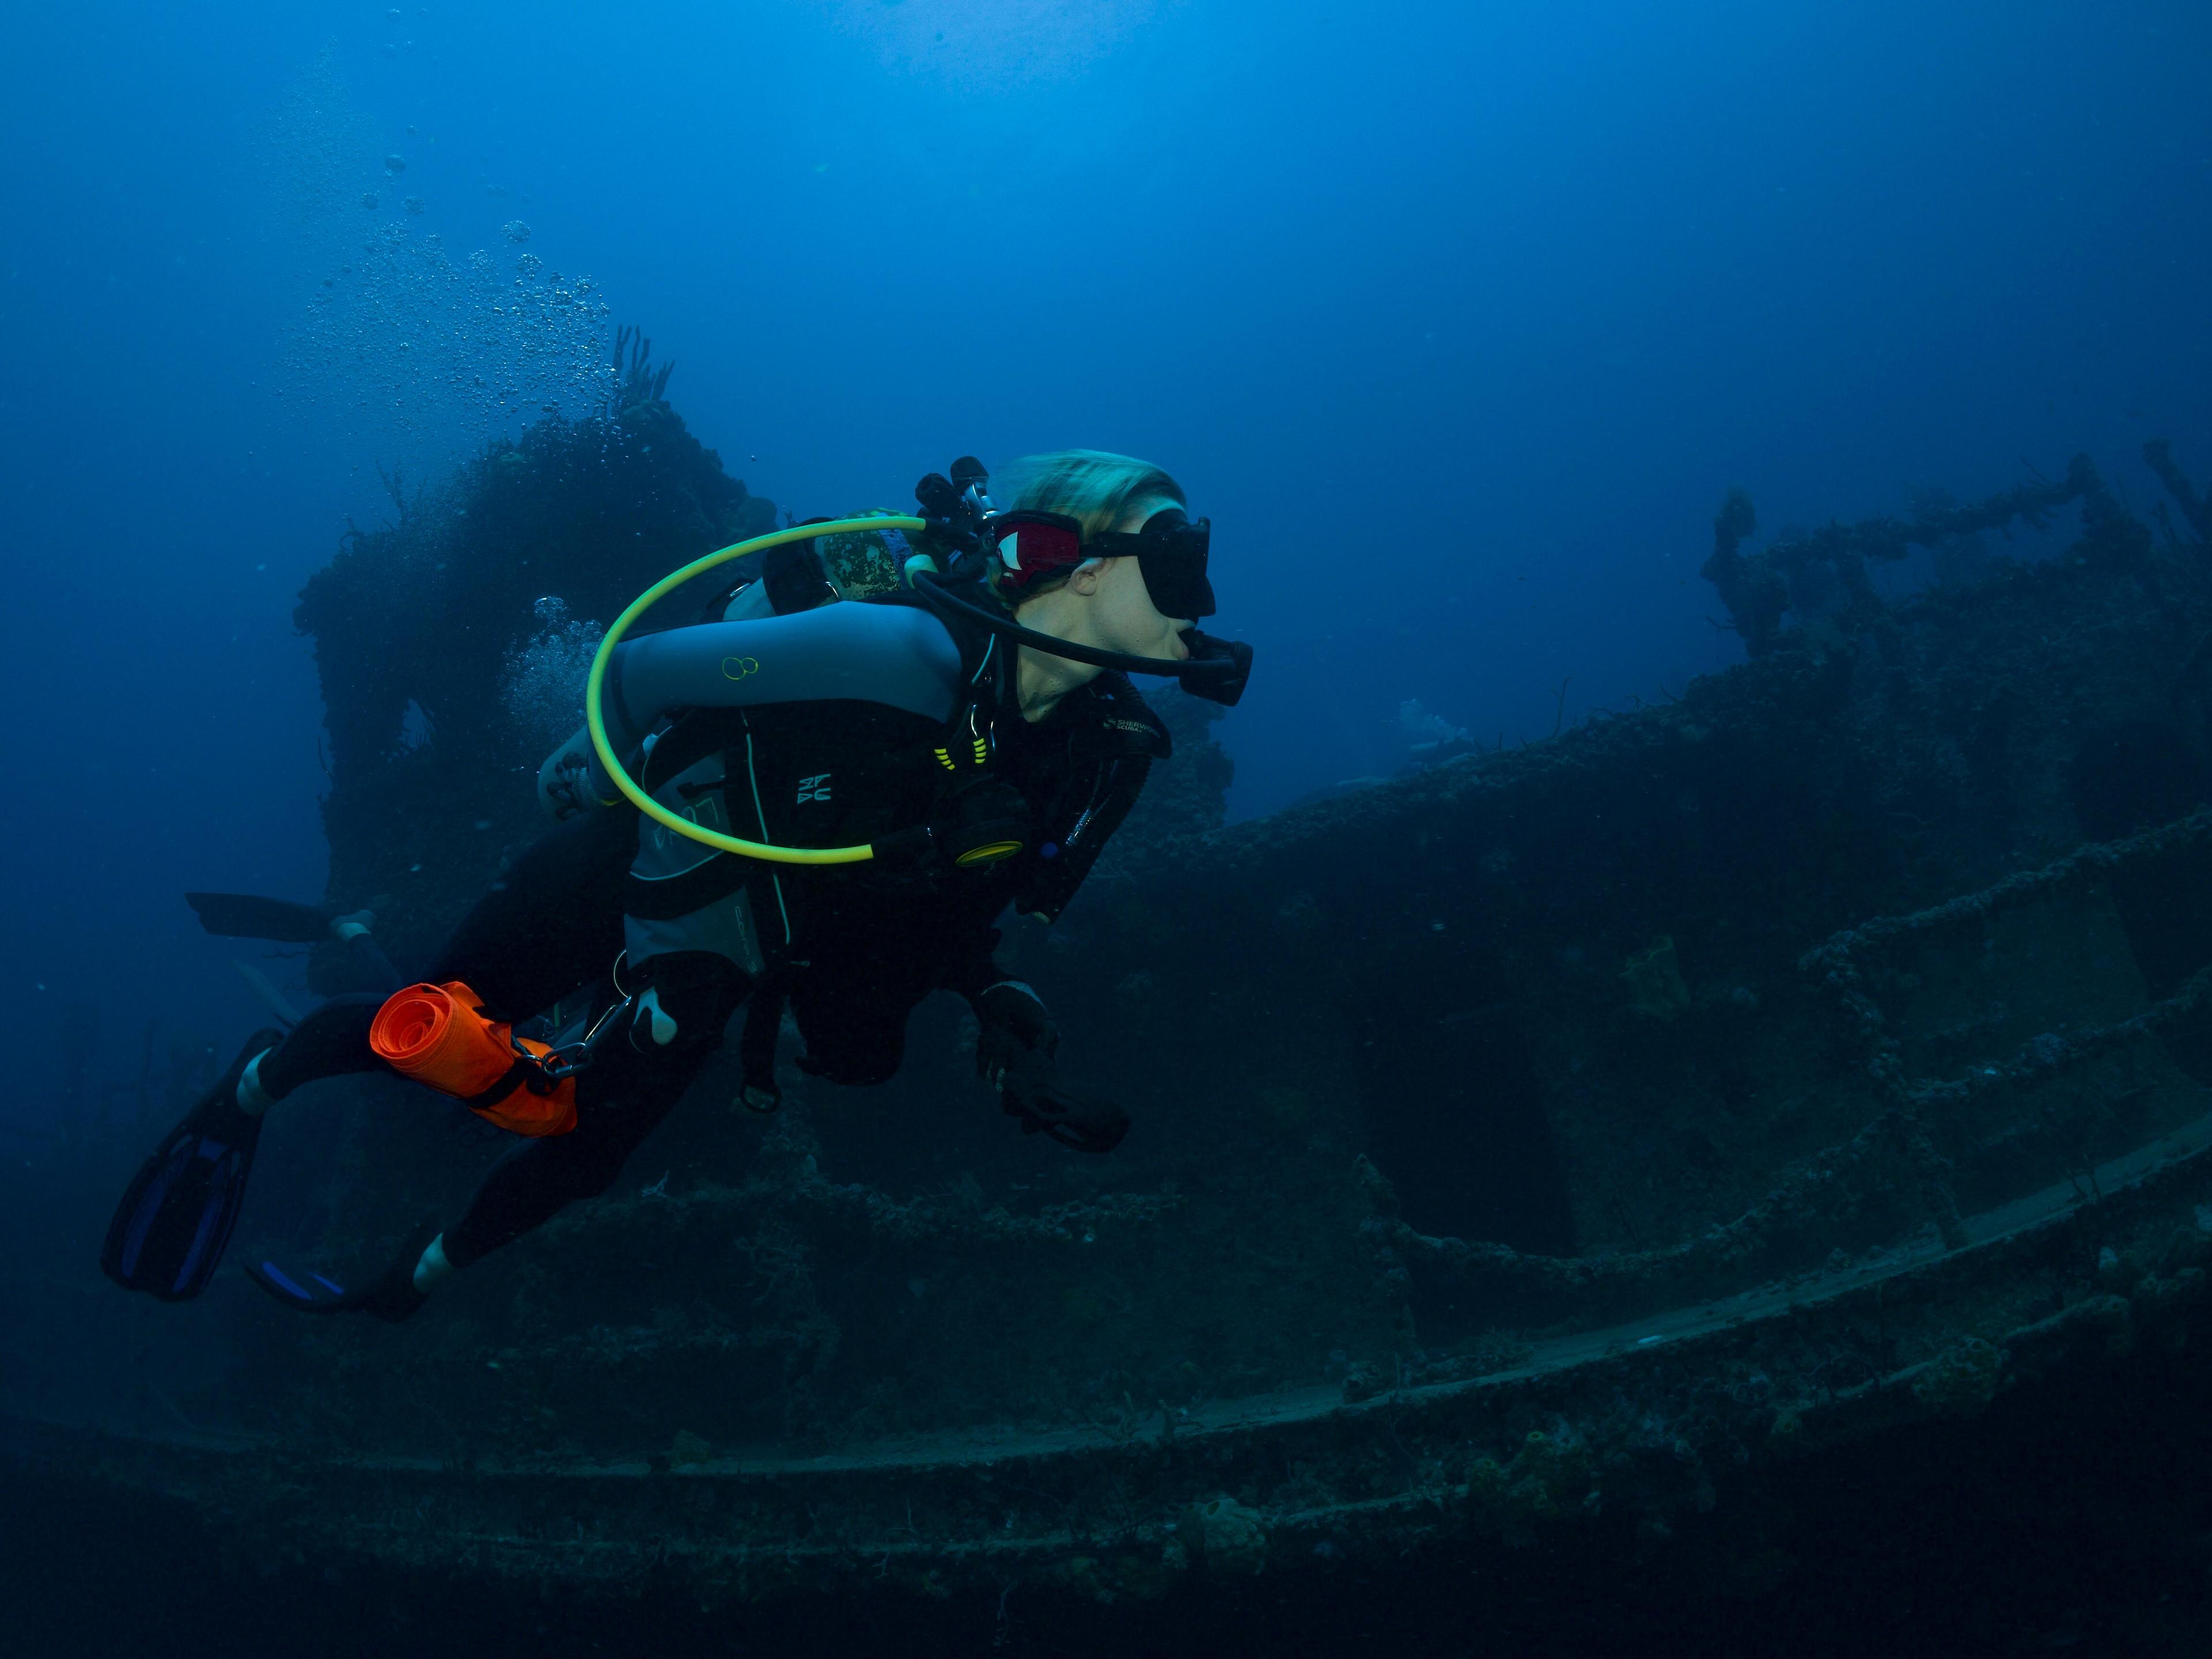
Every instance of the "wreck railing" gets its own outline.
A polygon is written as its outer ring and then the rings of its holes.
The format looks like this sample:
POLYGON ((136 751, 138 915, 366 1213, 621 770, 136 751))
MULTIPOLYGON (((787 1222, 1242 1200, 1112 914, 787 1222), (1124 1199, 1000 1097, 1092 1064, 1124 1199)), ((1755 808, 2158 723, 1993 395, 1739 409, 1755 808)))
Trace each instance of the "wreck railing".
MULTIPOLYGON (((1787 1230, 1805 1228, 1824 1212, 1839 1212, 1880 1192, 1913 1188, 1924 1220, 1936 1224, 1948 1249, 1967 1243, 1949 1182, 1950 1166, 1929 1139, 1926 1115, 1996 1090, 2037 1085, 2212 1007, 2212 964, 2201 969, 2170 994, 2124 1019, 2069 1035, 2046 1032, 2022 1045, 2011 1057, 1946 1079, 1909 1076, 1900 1042, 1867 988, 1859 953, 1904 937, 1982 921, 2181 848, 2212 842, 2212 808, 2130 836, 2084 846, 2050 865, 2012 874, 1986 888, 1908 915, 1875 918, 1833 935, 1800 958, 1800 968, 1833 994, 1866 1050, 1868 1073, 1893 1104, 1852 1137, 1810 1158, 1742 1214, 1674 1248, 1576 1258, 1532 1255, 1498 1243, 1427 1236, 1389 1212, 1366 1224, 1379 1243, 1504 1292, 1552 1292, 1589 1313, 1618 1308, 1635 1292, 1716 1279, 1757 1262, 1787 1230)), ((1376 1175, 1378 1196, 1388 1186, 1376 1175)))
POLYGON ((2040 1081, 2154 1031, 2204 1007, 2212 993, 2212 965, 2197 973, 2172 994, 2129 1018, 2068 1037, 2049 1033, 2033 1039, 2002 1064, 1978 1067, 1949 1080, 1906 1077, 1899 1043, 1869 992, 1854 953, 1896 938, 1947 926, 1977 921, 2185 846, 2212 841, 2212 809, 2204 809, 2161 826, 2112 842, 2088 844, 2042 868, 2014 873, 1978 892, 1905 915, 1875 919, 1834 935, 1802 958, 1799 966, 1835 993, 1868 1049, 1868 1072, 1880 1087, 1909 1109, 1960 1103, 1995 1088, 2040 1081))

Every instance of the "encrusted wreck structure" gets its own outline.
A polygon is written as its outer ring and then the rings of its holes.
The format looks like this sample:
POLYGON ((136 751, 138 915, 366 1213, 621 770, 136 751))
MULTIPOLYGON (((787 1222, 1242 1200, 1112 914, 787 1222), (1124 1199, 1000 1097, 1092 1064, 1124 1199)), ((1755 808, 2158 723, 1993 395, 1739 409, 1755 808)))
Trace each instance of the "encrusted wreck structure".
MULTIPOLYGON (((1252 823, 1222 826, 1227 766, 1197 703, 1164 693, 1179 749, 1091 886, 1056 929, 1012 937, 1019 969, 1069 1014, 1064 1059, 1136 1109, 1139 1128, 1112 1159, 1080 1159, 1011 1131, 974 1085, 957 1005, 922 1010, 902 1079, 866 1092, 795 1083, 774 1120, 730 1109, 736 1066, 711 1073, 611 1193, 493 1259, 396 1333, 289 1318, 234 1285, 174 1317, 252 1358, 250 1382, 149 1335, 143 1377, 167 1407, 106 1443, 106 1474, 217 1508, 239 1540, 611 1593, 672 1583, 709 1602, 866 1586, 1000 1597, 1012 1583, 1107 1601, 1425 1547, 1511 1550, 1553 1536, 1663 1538, 1686 1518, 1779 1491, 1820 1448, 1972 1417, 1996 1400, 2185 1343, 2212 1255, 2212 514, 2162 445, 2148 449, 2178 511, 2136 520, 2083 457, 2057 482, 1753 546, 1751 502, 1727 497, 1707 568, 1750 654, 1670 702, 1252 823), (1919 548, 1941 579, 1885 602, 1867 571, 1919 548), (2058 552, 2015 563, 1985 542, 2017 523, 2062 532, 2058 552)), ((568 686, 602 620, 668 568, 774 523, 649 386, 603 421, 544 424, 348 546, 303 597, 329 708, 333 901, 374 905, 404 969, 535 832, 529 781, 552 720, 531 727, 535 685, 568 686)), ((419 1215, 452 1209, 497 1147, 396 1083, 325 1085, 271 1138, 252 1228, 339 1260, 374 1259, 419 1215)), ((96 1436, 47 1423, 52 1455, 96 1436)))

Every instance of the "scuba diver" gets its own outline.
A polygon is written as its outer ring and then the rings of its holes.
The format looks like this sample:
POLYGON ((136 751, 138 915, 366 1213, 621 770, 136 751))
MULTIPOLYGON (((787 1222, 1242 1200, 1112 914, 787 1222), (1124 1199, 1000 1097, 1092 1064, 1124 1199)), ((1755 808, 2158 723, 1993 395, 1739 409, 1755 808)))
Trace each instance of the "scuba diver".
MULTIPOLYGON (((921 530, 869 532, 870 558, 827 562, 805 528, 784 532, 696 623, 616 642, 658 586, 611 629, 587 695, 587 725, 540 769, 539 802, 556 821, 463 919, 419 985, 334 996, 284 1030, 257 1030, 206 1097, 142 1166, 110 1224, 101 1265, 123 1286, 180 1301, 205 1288, 235 1224, 264 1113, 314 1079, 380 1070, 422 1080, 520 1139, 489 1169, 463 1215, 441 1232, 418 1231, 380 1278, 358 1288, 263 1261, 246 1271, 268 1293, 300 1311, 409 1318, 443 1279, 612 1184, 628 1158, 696 1079, 742 1006, 742 1103, 776 1109, 775 1043, 787 1009, 803 1042, 799 1069, 841 1085, 884 1082, 900 1066, 908 1013, 936 989, 961 994, 978 1019, 976 1069, 1024 1128, 1089 1152, 1110 1152, 1129 1127, 1117 1106, 1064 1088, 1055 1076, 1056 1025, 1036 991, 998 965, 996 921, 1008 905, 1048 923, 1065 908, 1170 744, 1128 674, 1175 677, 1193 694, 1233 704, 1249 677, 1251 648, 1197 630, 1216 607, 1207 573, 1210 530, 1167 472, 1126 456, 1073 450, 1031 459, 1010 508, 994 508, 982 465, 968 457, 918 485, 921 530)), ((301 934, 332 924, 326 913, 293 906, 301 934)), ((358 945, 366 927, 347 916, 333 930, 358 945)))

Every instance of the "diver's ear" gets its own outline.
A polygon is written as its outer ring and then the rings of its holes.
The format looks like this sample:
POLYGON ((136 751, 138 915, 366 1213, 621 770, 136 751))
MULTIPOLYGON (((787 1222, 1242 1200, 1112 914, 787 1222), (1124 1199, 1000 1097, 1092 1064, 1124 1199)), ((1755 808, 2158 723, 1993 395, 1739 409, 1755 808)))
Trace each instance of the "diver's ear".
POLYGON ((1104 578, 1106 568, 1110 561, 1099 557, 1086 558, 1072 569, 1065 585, 1087 598, 1097 594, 1104 578))

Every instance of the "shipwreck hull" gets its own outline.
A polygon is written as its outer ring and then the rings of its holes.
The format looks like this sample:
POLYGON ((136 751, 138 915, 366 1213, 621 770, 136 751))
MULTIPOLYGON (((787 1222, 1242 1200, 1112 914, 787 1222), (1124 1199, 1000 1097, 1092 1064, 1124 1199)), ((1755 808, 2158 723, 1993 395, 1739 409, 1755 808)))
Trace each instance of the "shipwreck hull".
POLYGON ((1840 1445, 1871 1442, 1916 1423, 1966 1420, 2008 1392, 2051 1395, 2100 1383, 2123 1395, 2130 1367, 2187 1346, 2212 1260, 2212 1116, 2085 1174, 2096 1197, 2064 1185, 1962 1221, 1964 1244, 1927 1247, 1623 1324, 1538 1342, 1512 1367, 1458 1381, 1395 1380, 1354 1402, 1340 1388, 1313 1388, 1140 1416, 1106 1428, 929 1437, 803 1456, 776 1453, 580 1463, 386 1456, 316 1458, 273 1442, 128 1437, 15 1419, 6 1438, 15 1456, 190 1506, 218 1529, 222 1551, 241 1564, 335 1570, 368 1566, 491 1580, 575 1597, 670 1594, 708 1606, 804 1595, 910 1590, 935 1599, 1018 1585, 1109 1602, 1263 1577, 1401 1562, 1407 1555, 1658 1539, 1725 1502, 1789 1500, 1795 1470, 1840 1445))
MULTIPOLYGON (((716 1602, 874 1586, 963 1596, 1020 1585, 1139 1601, 1194 1583, 1310 1577, 1335 1563, 1606 1536, 1653 1548, 1692 1517, 1791 1486, 1833 1447, 1964 1424, 2005 1395, 2109 1385, 2188 1343, 2212 1255, 2212 552, 2132 525, 2081 463, 2066 483, 1949 515, 1929 537, 2080 496, 2083 533, 2055 558, 1756 635, 1759 655, 1668 701, 1250 823, 1219 826, 1226 765, 1195 705, 1165 697, 1179 750, 1061 924, 1010 938, 1011 963, 1064 1013, 1063 1065, 1131 1107, 1138 1128, 1112 1159, 1084 1159, 1018 1133, 979 1097, 957 1010, 923 1009, 899 1080, 867 1092, 795 1082, 777 1119, 734 1110, 735 1064, 718 1060, 611 1192, 483 1263, 398 1332, 291 1318, 228 1280, 191 1310, 70 1303, 67 1320, 137 1354, 131 1401, 11 1389, 12 1439, 55 1468, 185 1500, 248 1558, 353 1559, 617 1597, 661 1584, 716 1602)), ((372 684, 325 673, 340 746, 331 797, 334 901, 375 903, 396 951, 423 949, 534 833, 522 784, 492 798, 479 759, 497 723, 388 747, 411 684, 381 667, 372 684)), ((450 1214, 493 1153, 390 1080, 343 1079, 289 1103, 258 1178, 286 1198, 248 1216, 235 1248, 374 1261, 416 1213, 450 1214)), ((383 592, 417 573, 476 595, 509 477, 487 463, 464 510, 356 544, 346 579, 383 592)), ((603 503, 624 491, 592 469, 672 465, 565 428, 523 452, 542 492, 575 474, 603 503)), ((404 663, 374 615, 315 611, 324 663, 404 663)), ((489 685, 532 623, 520 586, 473 665, 439 659, 441 686, 489 685)), ((693 445, 688 497, 756 514, 693 445)), ((1885 521, 1823 541, 1831 562, 1904 533, 1885 521)), ((57 1304, 15 1290, 19 1334, 54 1330, 57 1304)), ((1796 571, 1813 555, 1788 542, 1762 557, 1796 571)), ((664 524, 660 560, 697 551, 664 524)))

